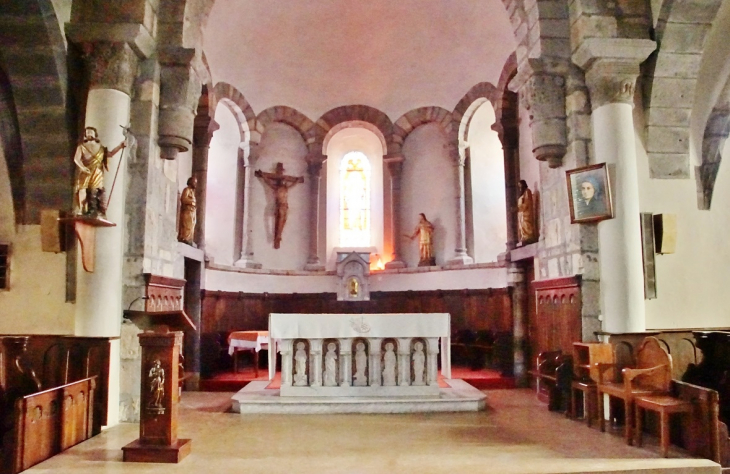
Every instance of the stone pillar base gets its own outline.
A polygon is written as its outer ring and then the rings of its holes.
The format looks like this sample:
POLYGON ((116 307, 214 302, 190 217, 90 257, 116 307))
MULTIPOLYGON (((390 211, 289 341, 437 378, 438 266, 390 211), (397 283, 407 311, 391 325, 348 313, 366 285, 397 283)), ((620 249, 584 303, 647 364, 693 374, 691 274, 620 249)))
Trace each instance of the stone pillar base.
POLYGON ((324 265, 318 261, 316 262, 307 263, 304 267, 305 272, 306 271, 310 271, 314 272, 319 271, 324 271, 325 269, 324 265))
POLYGON ((474 263, 474 259, 465 253, 461 254, 456 253, 458 254, 448 261, 447 260, 447 265, 466 265, 474 263))
POLYGON ((386 269, 397 269, 406 268, 407 266, 405 262, 396 257, 396 259, 386 263, 384 265, 386 269))
POLYGON ((262 268, 262 264, 255 261, 252 256, 243 256, 235 262, 234 261, 234 266, 241 268, 258 269, 262 268))

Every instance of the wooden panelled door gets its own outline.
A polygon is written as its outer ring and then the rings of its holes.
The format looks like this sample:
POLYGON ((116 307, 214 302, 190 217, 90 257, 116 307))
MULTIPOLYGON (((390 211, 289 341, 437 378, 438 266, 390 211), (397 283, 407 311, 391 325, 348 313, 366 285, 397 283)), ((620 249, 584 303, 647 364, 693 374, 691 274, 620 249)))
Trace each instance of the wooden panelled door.
POLYGON ((532 354, 531 353, 530 367, 534 367, 534 359, 542 351, 562 350, 565 354, 572 354, 573 342, 582 341, 581 302, 580 276, 569 277, 550 280, 533 282, 531 286, 534 291, 534 311, 529 311, 528 335, 532 354))

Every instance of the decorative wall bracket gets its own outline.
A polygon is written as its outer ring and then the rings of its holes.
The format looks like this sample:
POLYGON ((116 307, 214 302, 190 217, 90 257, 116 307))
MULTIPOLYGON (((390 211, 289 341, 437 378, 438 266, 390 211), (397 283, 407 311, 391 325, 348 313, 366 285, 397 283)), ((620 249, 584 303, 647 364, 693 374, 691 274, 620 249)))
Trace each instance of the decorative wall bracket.
POLYGON ((58 218, 59 222, 73 225, 75 233, 79 241, 81 250, 82 262, 85 271, 93 273, 95 269, 95 239, 97 227, 113 227, 117 224, 102 218, 85 216, 75 216, 66 218, 58 218))

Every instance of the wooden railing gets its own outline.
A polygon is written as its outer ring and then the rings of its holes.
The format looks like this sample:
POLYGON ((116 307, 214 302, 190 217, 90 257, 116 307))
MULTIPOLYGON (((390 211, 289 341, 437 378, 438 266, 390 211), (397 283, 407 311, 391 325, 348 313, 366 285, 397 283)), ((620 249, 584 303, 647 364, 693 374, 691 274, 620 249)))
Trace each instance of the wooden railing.
POLYGON ((3 473, 14 474, 20 472, 57 454, 99 433, 100 425, 94 422, 94 402, 96 398, 96 376, 75 382, 22 397, 16 401, 14 413, 14 428, 7 436, 3 448, 3 457, 11 461, 4 466, 3 473))

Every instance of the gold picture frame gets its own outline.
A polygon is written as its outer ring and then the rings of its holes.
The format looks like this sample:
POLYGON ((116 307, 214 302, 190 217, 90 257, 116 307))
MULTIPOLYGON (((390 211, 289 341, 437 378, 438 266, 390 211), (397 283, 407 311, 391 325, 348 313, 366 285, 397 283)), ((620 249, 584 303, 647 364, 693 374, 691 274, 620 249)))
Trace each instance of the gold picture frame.
POLYGON ((571 223, 587 223, 600 221, 614 217, 613 204, 609 177, 605 163, 601 163, 566 171, 566 177, 571 219, 571 223))

